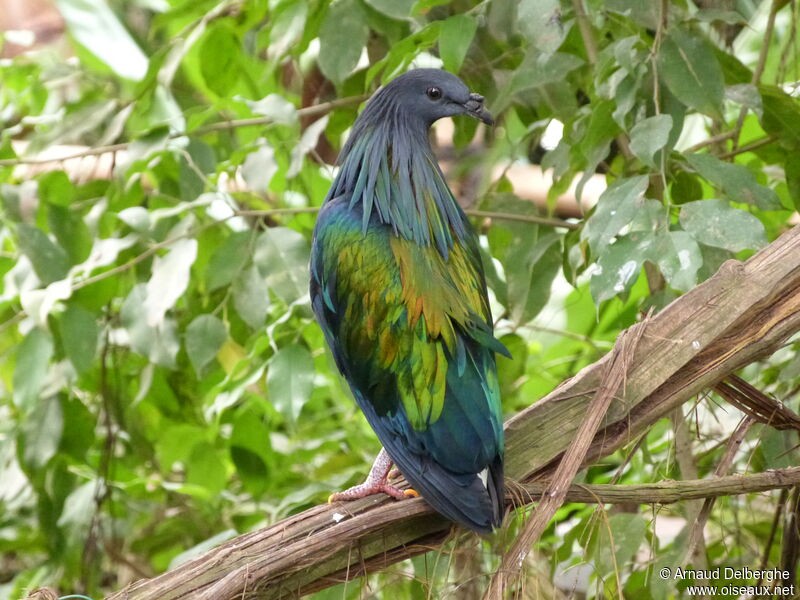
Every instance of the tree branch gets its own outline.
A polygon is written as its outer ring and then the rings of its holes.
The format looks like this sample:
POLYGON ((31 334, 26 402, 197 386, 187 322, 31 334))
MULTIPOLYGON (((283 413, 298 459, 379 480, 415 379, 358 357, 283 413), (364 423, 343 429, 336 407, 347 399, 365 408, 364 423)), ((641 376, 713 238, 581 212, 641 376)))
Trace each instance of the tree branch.
MULTIPOLYGON (((715 498, 723 496, 746 494, 778 489, 787 489, 800 484, 800 467, 790 467, 785 469, 774 470, 748 475, 734 475, 682 481, 666 480, 657 483, 620 485, 616 484, 572 484, 566 492, 566 502, 574 502, 608 504, 669 504, 682 501, 715 498)), ((535 482, 521 487, 528 496, 526 503, 539 500, 549 484, 545 482, 535 482)))
MULTIPOLYGON (((590 446, 585 465, 634 440, 658 419, 737 369, 771 353, 790 335, 800 330, 800 228, 791 229, 745 262, 727 261, 715 276, 681 297, 649 320, 619 391, 590 446)), ((351 502, 317 506, 266 528, 236 538, 194 560, 156 578, 138 581, 107 600, 198 600, 268 599, 318 590, 440 546, 452 527, 419 499, 398 502, 374 497, 351 502)), ((507 422, 506 468, 509 479, 527 484, 548 478, 575 434, 614 354, 610 353, 507 422)), ((706 491, 744 479, 720 477, 702 483, 706 491)), ((675 500, 706 497, 689 483, 689 487, 671 498, 675 500)), ((779 479, 796 476, 794 469, 749 476, 779 479)), ((673 495, 675 483, 653 484, 673 495)), ((591 488, 571 486, 570 493, 591 488)), ((742 493, 756 490, 742 487, 742 493)), ((537 488, 530 489, 532 499, 537 488)))

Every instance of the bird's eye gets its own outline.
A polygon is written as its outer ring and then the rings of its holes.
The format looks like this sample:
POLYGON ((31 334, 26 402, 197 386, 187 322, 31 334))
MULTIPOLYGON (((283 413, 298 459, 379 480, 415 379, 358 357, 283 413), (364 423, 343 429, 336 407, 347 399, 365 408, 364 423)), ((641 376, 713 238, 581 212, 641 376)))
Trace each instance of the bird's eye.
POLYGON ((426 90, 427 95, 430 99, 437 100, 441 98, 442 94, 441 90, 437 87, 431 87, 426 90))

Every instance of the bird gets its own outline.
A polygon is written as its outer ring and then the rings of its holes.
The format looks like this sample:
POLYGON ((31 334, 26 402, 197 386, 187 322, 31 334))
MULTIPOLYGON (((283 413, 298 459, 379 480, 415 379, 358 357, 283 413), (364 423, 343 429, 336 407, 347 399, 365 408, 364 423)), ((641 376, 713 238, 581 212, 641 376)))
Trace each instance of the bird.
POLYGON ((314 228, 310 264, 310 297, 314 313, 338 368, 383 447, 364 483, 332 495, 330 501, 344 501, 382 492, 399 499, 420 494, 439 514, 480 534, 488 534, 502 524, 504 498, 502 413, 495 355, 511 356, 495 335, 476 232, 448 186, 430 144, 429 129, 438 118, 468 115, 490 126, 494 123, 481 95, 470 91, 460 78, 444 70, 420 68, 399 75, 372 95, 356 120, 338 158, 339 169, 324 200, 314 228), (388 482, 393 464, 413 488, 402 491, 388 482))

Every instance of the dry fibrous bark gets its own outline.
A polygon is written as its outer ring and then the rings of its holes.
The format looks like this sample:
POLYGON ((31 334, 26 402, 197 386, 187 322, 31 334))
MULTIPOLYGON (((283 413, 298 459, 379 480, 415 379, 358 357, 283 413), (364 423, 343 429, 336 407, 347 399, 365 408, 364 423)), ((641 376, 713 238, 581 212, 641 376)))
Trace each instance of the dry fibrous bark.
MULTIPOLYGON (((727 261, 716 275, 650 318, 625 371, 625 377, 584 460, 584 465, 612 452, 638 437, 644 430, 675 407, 716 384, 737 369, 771 353, 800 327, 800 229, 792 229, 745 262, 727 261)), ((140 581, 111 596, 107 600, 250 599, 285 598, 320 589, 438 547, 450 533, 451 525, 432 512, 422 498, 398 502, 376 497, 351 502, 318 506, 265 528, 236 538, 194 560, 156 578, 140 581)), ((535 486, 526 490, 533 499, 576 433, 615 353, 610 353, 507 422, 507 476, 514 481, 535 486)), ((622 493, 626 502, 662 502, 791 486, 796 483, 796 468, 753 475, 721 477, 699 482, 666 482, 614 492, 586 486, 571 486, 565 499, 587 501, 587 493, 609 503, 614 493, 622 493), (757 480, 765 487, 747 487, 757 480)), ((795 420, 784 413, 782 423, 795 420)))
POLYGON ((532 517, 523 524, 513 543, 504 555, 484 594, 484 599, 503 598, 507 589, 512 586, 521 573, 526 558, 559 507, 565 502, 569 486, 583 463, 588 449, 600 426, 611 402, 618 393, 624 380, 636 348, 650 321, 646 319, 622 333, 610 355, 609 361, 598 388, 594 394, 576 435, 560 460, 532 517))

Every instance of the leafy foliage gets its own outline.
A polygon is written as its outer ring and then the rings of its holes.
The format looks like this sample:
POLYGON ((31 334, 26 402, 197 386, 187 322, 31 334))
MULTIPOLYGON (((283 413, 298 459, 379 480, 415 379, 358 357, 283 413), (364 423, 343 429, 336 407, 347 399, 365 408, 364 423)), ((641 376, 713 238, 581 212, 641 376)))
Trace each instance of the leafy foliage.
MULTIPOLYGON (((482 209, 520 218, 479 223, 499 335, 515 359, 498 359, 505 411, 512 415, 600 356, 643 309, 660 307, 710 276, 726 258, 745 258, 781 233, 800 205, 797 3, 747 2, 727 12, 680 0, 658 3, 629 0, 570 2, 563 0, 416 0, 137 1, 57 0, 75 60, 45 48, 0 63, 0 245, 0 598, 16 599, 41 583, 96 595, 169 568, 224 539, 307 508, 363 475, 378 444, 344 389, 311 314, 307 294, 309 241, 314 215, 331 182, 331 163, 365 96, 411 65, 443 64, 483 94, 501 125, 489 132, 467 119, 455 122, 456 165, 451 173, 482 209), (91 154, 36 171, 24 155, 66 144, 123 145, 110 176, 78 173, 91 154), (605 175, 609 186, 585 217, 573 220, 579 231, 526 222, 544 212, 558 216, 557 200, 574 182, 579 197, 596 171, 605 175), (544 209, 523 198, 507 166, 513 163, 552 169, 553 180, 544 209), (564 130, 556 145, 545 147, 545 134, 558 121, 564 130), (729 28, 741 29, 732 48, 722 40, 729 28)), ((592 565, 580 584, 593 596, 671 597, 676 582, 653 577, 653 569, 680 559, 687 536, 664 537, 649 513, 611 515, 577 504, 562 507, 541 546, 542 564, 530 564, 530 577, 558 581, 569 566, 592 565), (645 546, 655 554, 650 562, 640 559, 645 546)), ((773 515, 769 504, 719 500, 706 543, 708 564, 756 566, 773 515), (740 541, 731 545, 723 532, 736 522, 740 541)), ((463 547, 465 562, 420 557, 376 577, 396 597, 427 597, 429 587, 441 594, 496 563, 488 543, 463 547)), ((652 428, 635 453, 622 452, 585 473, 585 481, 639 482, 680 475, 668 420, 652 428)), ((699 474, 713 472, 733 415, 702 399, 690 423, 699 474)), ((789 434, 756 427, 737 466, 766 469, 796 462, 789 434)), ((797 389, 800 373, 795 343, 743 375, 780 398, 797 389)), ((319 597, 357 597, 358 585, 319 593, 319 597)), ((768 566, 778 566, 779 548, 767 549, 768 566)), ((692 516, 691 506, 677 506, 671 516, 692 516)))

